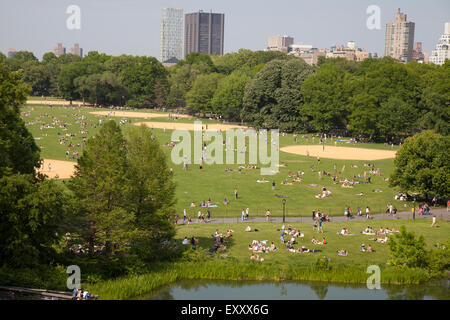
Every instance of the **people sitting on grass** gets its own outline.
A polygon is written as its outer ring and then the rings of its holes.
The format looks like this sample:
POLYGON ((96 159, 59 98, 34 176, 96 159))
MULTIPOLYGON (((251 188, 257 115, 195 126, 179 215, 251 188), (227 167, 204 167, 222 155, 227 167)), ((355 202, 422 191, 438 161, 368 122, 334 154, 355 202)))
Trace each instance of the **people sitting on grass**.
POLYGON ((251 230, 252 230, 250 226, 248 225, 245 230, 245 232, 251 232, 251 230))
POLYGON ((189 239, 188 239, 186 236, 182 242, 183 245, 186 245, 190 243, 189 239))
POLYGON ((338 234, 343 235, 350 235, 350 234, 347 228, 343 228, 338 234))
POLYGON ((230 238, 231 237, 233 232, 235 231, 231 229, 230 229, 226 231, 228 232, 227 233, 226 238, 230 238))
POLYGON ((344 249, 339 250, 337 251, 339 256, 347 256, 348 254, 348 252, 344 249))
POLYGON ((271 251, 276 251, 277 249, 274 243, 272 241, 271 244, 268 250, 271 251))
POLYGON ((363 234, 367 234, 374 235, 375 233, 372 228, 373 227, 368 226, 362 231, 360 232, 363 234))

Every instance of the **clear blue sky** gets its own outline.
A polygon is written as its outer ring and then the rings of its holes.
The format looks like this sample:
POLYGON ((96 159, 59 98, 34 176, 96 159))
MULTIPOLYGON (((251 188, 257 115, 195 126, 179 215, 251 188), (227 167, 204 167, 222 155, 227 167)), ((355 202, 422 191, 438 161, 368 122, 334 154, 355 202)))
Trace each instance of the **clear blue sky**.
POLYGON ((225 13, 225 52, 232 52, 242 48, 260 50, 266 48, 268 36, 290 34, 296 43, 310 44, 319 48, 327 48, 335 44, 344 44, 351 39, 360 47, 365 46, 366 50, 383 55, 385 25, 386 21, 392 21, 398 8, 408 15, 408 20, 415 22, 415 41, 422 41, 425 52, 431 52, 444 30, 444 23, 450 20, 450 1, 446 0, 272 0, 26 0, 0 0, 0 51, 6 54, 9 48, 32 51, 39 59, 60 41, 68 49, 78 42, 85 52, 93 50, 115 55, 125 54, 159 56, 159 36, 161 13, 162 7, 180 7, 187 13, 201 10, 225 13), (81 30, 69 30, 66 26, 67 17, 66 10, 70 4, 78 5, 81 9, 81 30), (369 30, 366 26, 367 15, 366 8, 370 5, 378 5, 381 10, 381 30, 369 30))

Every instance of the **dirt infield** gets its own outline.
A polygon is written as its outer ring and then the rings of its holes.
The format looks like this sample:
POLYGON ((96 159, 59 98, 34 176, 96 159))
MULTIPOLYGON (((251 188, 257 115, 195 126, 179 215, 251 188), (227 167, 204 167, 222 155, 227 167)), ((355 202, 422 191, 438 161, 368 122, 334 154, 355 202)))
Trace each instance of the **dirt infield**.
MULTIPOLYGON (((150 128, 164 129, 171 130, 187 130, 194 131, 194 123, 184 123, 162 122, 140 122, 133 124, 138 126, 142 124, 150 128)), ((210 131, 219 130, 225 131, 231 129, 235 129, 239 128, 243 129, 247 129, 249 127, 229 124, 208 124, 206 129, 206 124, 202 124, 202 129, 210 131)))
POLYGON ((91 114, 98 115, 118 117, 144 118, 161 118, 168 117, 170 114, 172 117, 183 118, 192 118, 191 116, 182 114, 166 113, 159 113, 139 112, 135 112, 113 111, 97 111, 95 112, 90 112, 91 114))
MULTIPOLYGON (((43 105, 70 105, 70 102, 68 101, 42 100, 28 100, 27 99, 26 104, 43 105)), ((72 105, 74 106, 83 105, 83 102, 79 101, 72 101, 72 105)))
POLYGON ((349 147, 340 147, 326 145, 323 151, 323 145, 296 145, 294 146, 289 146, 280 148, 281 151, 294 154, 301 155, 308 155, 315 157, 327 158, 343 160, 377 160, 395 158, 396 151, 361 148, 349 147))
POLYGON ((57 174, 59 179, 65 179, 69 178, 73 175, 74 169, 76 162, 64 161, 49 159, 44 159, 44 163, 43 161, 44 166, 43 170, 39 169, 38 171, 50 177, 51 178, 55 178, 57 174), (49 164, 51 164, 51 169, 49 169, 49 164))

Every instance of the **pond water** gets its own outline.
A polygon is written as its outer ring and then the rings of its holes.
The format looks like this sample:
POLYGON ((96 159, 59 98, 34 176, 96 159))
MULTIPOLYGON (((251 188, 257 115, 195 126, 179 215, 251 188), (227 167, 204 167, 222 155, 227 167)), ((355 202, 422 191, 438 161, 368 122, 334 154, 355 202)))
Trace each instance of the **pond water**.
POLYGON ((370 290, 364 285, 349 285, 319 282, 277 282, 243 281, 201 280, 183 280, 160 288, 147 294, 132 299, 163 300, 277 300, 360 300, 450 300, 449 285, 448 280, 418 285, 397 285, 383 286, 379 289, 370 290))

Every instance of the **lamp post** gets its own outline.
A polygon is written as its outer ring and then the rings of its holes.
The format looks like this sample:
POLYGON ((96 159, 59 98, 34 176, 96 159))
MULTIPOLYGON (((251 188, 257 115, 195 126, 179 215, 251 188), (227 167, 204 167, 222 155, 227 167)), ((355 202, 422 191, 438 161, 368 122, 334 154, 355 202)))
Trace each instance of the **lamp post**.
POLYGON ((285 221, 285 207, 286 199, 284 199, 282 200, 283 206, 283 224, 285 221))

